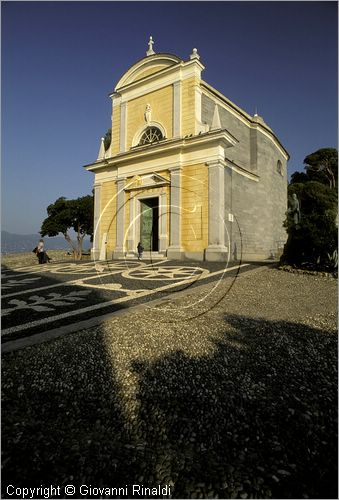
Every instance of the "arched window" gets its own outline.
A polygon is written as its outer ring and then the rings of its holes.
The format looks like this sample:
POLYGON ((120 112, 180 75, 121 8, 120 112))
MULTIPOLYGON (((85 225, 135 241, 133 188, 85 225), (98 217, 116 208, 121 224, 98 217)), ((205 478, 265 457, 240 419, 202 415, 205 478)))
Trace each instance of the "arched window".
POLYGON ((138 145, 142 145, 151 144, 160 140, 163 139, 163 135, 160 129, 156 127, 148 127, 142 135, 138 145))
POLYGON ((282 163, 279 159, 277 162, 277 172, 281 175, 283 175, 282 163))

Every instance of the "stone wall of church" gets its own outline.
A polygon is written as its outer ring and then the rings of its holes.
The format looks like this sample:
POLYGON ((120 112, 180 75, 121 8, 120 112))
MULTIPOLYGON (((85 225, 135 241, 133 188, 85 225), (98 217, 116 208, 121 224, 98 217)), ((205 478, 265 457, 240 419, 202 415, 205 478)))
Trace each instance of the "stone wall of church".
MULTIPOLYGON (((228 158, 236 163, 240 166, 249 170, 251 169, 251 151, 250 128, 243 123, 238 117, 226 109, 218 105, 219 117, 220 117, 221 127, 225 129, 235 137, 239 142, 234 146, 226 150, 226 154, 228 158)), ((215 107, 215 101, 203 94, 202 97, 202 122, 211 126, 215 107)))
POLYGON ((265 217, 263 204, 264 190, 264 186, 259 182, 244 176, 234 170, 226 167, 225 172, 225 218, 226 232, 225 236, 226 244, 229 245, 226 239, 230 239, 230 250, 231 258, 242 258, 243 260, 252 259, 263 259, 268 257, 268 242, 269 240, 265 217), (229 221, 229 213, 233 214, 233 222, 229 221))
POLYGON ((272 257, 279 257, 286 238, 286 233, 283 224, 287 207, 287 182, 286 161, 280 152, 269 139, 262 134, 258 134, 258 181, 253 180, 229 168, 225 169, 225 216, 226 226, 225 237, 230 236, 231 243, 230 248, 231 256, 240 258, 242 249, 242 259, 266 259, 272 257), (277 171, 277 160, 282 161, 283 169, 283 176, 277 171), (234 214, 234 221, 229 223, 228 218, 229 212, 234 214))
POLYGON ((262 209, 269 231, 266 239, 267 245, 271 244, 275 254, 280 253, 287 237, 283 224, 286 216, 287 206, 287 185, 288 181, 287 174, 287 162, 280 150, 274 144, 270 139, 263 134, 258 133, 258 170, 262 187, 262 196, 261 200, 262 209), (278 161, 281 161, 281 174, 278 168, 278 161))
MULTIPOLYGON (((242 247, 242 258, 247 259, 264 259, 279 255, 279 249, 283 246, 287 234, 282 226, 287 208, 287 169, 286 160, 275 144, 265 135, 260 131, 249 127, 238 117, 226 109, 218 105, 221 126, 233 135, 239 141, 237 145, 225 151, 227 159, 259 176, 257 181, 229 168, 225 169, 225 243, 229 248, 231 259, 240 257, 242 247), (282 174, 278 173, 277 164, 279 159, 282 166, 282 174), (229 214, 234 214, 233 222, 229 221, 229 214)), ((202 99, 202 121, 211 126, 216 101, 203 94, 202 99)))

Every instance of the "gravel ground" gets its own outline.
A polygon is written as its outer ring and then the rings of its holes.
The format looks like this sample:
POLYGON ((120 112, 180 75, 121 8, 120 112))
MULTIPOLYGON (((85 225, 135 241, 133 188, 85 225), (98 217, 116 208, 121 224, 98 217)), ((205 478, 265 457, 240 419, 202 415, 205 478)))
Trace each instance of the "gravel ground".
MULTIPOLYGON (((173 294, 155 307, 120 316, 97 327, 5 355, 2 362, 2 464, 3 499, 8 483, 18 487, 53 485, 63 487, 68 484, 75 484, 75 498, 100 498, 92 493, 79 495, 80 484, 100 488, 126 487, 130 499, 133 483, 149 487, 169 485, 172 498, 337 498, 337 281, 331 278, 292 274, 270 268, 261 268, 239 277, 229 291, 232 281, 226 278, 213 294, 206 296, 206 287, 180 295, 173 294)), ((100 494, 102 498, 120 497, 107 491, 100 494)))

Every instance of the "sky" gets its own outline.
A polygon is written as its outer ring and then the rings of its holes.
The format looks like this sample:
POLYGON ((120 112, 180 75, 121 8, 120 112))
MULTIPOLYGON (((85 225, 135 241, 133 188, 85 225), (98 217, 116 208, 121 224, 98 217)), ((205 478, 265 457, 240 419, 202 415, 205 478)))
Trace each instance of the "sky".
POLYGON ((338 134, 337 123, 338 101, 337 2, 245 2, 211 1, 175 2, 90 2, 22 2, 1 2, 2 19, 1 42, 2 96, 1 176, 2 198, 2 229, 14 233, 25 234, 38 233, 42 222, 47 215, 46 207, 60 197, 75 198, 91 193, 95 176, 82 167, 96 160, 101 138, 110 127, 111 103, 109 95, 123 74, 137 61, 147 54, 149 35, 153 36, 155 53, 168 52, 188 61, 193 48, 197 48, 205 68, 202 78, 251 116, 257 111, 272 129, 291 156, 288 168, 289 174, 303 170, 303 158, 322 147, 337 147, 338 134))

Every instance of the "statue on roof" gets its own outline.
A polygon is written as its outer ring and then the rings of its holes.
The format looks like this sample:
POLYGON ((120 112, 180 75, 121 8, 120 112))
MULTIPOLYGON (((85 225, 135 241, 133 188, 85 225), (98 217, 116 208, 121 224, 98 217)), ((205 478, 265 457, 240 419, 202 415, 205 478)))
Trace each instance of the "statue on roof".
POLYGON ((146 53, 147 56, 155 54, 155 52, 153 50, 153 46, 154 42, 152 36, 150 36, 148 44, 149 48, 149 49, 146 53))

